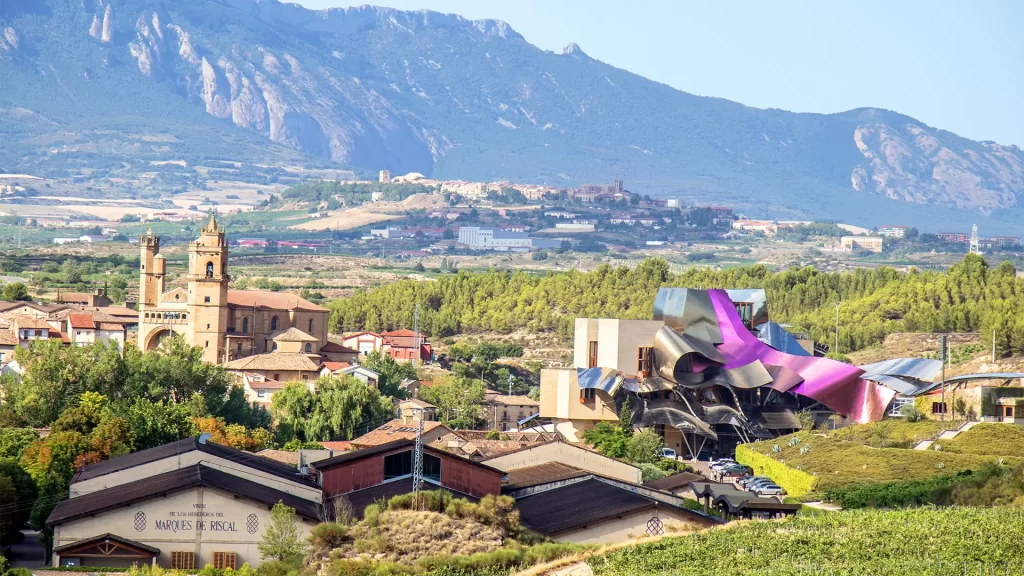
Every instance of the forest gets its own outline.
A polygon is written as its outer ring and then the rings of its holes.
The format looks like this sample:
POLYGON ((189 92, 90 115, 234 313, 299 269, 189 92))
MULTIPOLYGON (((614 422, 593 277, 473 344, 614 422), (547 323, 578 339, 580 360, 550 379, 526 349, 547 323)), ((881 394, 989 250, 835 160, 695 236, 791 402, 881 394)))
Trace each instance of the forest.
POLYGON ((387 330, 412 326, 415 304, 420 306, 419 330, 437 338, 463 333, 555 332, 570 341, 575 317, 652 318, 654 297, 659 287, 722 288, 765 288, 770 319, 805 332, 818 342, 834 344, 838 305, 838 352, 843 354, 880 343, 888 334, 902 332, 995 332, 997 353, 1005 356, 1024 351, 1024 281, 1009 261, 991 268, 981 256, 969 255, 945 272, 916 270, 901 272, 889 267, 828 274, 807 266, 774 272, 762 265, 717 270, 709 267, 695 267, 674 275, 663 259, 647 259, 632 269, 602 265, 593 271, 535 274, 521 271, 493 270, 478 273, 464 271, 429 282, 406 280, 367 290, 330 303, 332 331, 387 330))

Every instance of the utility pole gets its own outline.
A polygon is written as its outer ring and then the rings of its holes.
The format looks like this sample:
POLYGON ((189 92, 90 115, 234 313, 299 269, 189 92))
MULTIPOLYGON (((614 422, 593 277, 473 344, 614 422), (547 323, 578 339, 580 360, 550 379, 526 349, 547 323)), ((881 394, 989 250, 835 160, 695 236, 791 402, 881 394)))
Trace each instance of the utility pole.
POLYGON ((413 473, 413 507, 418 510, 420 507, 421 492, 423 480, 423 417, 421 409, 415 411, 417 422, 417 429, 414 452, 413 473))
POLYGON ((995 330, 993 330, 992 335, 992 362, 995 363, 996 359, 995 343, 996 341, 996 334, 995 330))
POLYGON ((946 403, 946 388, 945 375, 947 355, 947 342, 946 335, 942 334, 940 337, 941 357, 942 363, 941 387, 942 391, 942 405, 943 409, 942 414, 942 421, 946 421, 946 413, 948 410, 946 403))
POLYGON ((508 395, 510 396, 512 395, 512 391, 513 377, 511 373, 510 372, 508 379, 508 395))

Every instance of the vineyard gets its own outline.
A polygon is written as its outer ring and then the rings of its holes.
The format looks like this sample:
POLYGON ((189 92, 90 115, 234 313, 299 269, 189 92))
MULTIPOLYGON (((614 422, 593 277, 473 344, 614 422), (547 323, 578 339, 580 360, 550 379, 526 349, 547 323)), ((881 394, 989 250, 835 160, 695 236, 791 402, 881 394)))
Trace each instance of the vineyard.
POLYGON ((849 511, 811 516, 798 516, 782 522, 756 521, 626 548, 606 555, 587 560, 597 576, 627 576, 670 573, 674 576, 943 576, 964 574, 990 576, 1024 576, 1024 511, 1018 508, 959 508, 955 507, 886 511, 849 511))

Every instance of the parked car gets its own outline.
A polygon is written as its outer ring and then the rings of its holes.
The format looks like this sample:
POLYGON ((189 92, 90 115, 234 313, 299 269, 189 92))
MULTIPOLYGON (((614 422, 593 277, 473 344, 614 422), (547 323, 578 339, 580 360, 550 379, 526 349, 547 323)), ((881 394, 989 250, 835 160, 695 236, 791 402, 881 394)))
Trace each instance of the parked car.
POLYGON ((670 448, 663 447, 661 451, 661 457, 673 460, 677 460, 677 454, 675 450, 670 448))
POLYGON ((730 459, 720 459, 711 462, 709 466, 711 469, 717 472, 726 467, 735 465, 737 464, 734 460, 730 459))
POLYGON ((760 487, 770 485, 775 485, 777 484, 773 481, 769 479, 767 480, 761 480, 749 483, 744 488, 755 493, 760 487))
POLYGON ((771 482, 771 478, 764 476, 747 476, 742 478, 738 481, 738 485, 743 488, 747 488, 755 483, 766 481, 771 482))
POLYGON ((718 474, 723 478, 735 478, 742 477, 751 473, 752 471, 748 466, 737 464, 717 469, 718 474))
POLYGON ((755 491, 758 496, 783 496, 787 493, 780 487, 774 484, 760 485, 755 491))

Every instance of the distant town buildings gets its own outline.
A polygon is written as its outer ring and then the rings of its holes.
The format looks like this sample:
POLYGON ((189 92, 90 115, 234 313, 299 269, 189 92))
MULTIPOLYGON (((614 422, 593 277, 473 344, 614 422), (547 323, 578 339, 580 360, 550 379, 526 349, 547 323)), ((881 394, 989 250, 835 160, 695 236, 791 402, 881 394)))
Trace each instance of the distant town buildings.
POLYGON ((970 238, 970 233, 950 232, 942 232, 935 235, 940 240, 953 243, 968 243, 970 238))
POLYGON ((379 173, 379 183, 386 184, 391 184, 391 174, 389 170, 381 170, 379 173))
POLYGON ((732 230, 751 232, 760 232, 769 236, 774 235, 777 231, 777 226, 773 221, 759 220, 752 220, 743 219, 732 222, 732 230))
POLYGON ((906 232, 906 227, 897 225, 889 225, 887 226, 883 226, 879 228, 879 234, 884 237, 903 238, 906 232))

